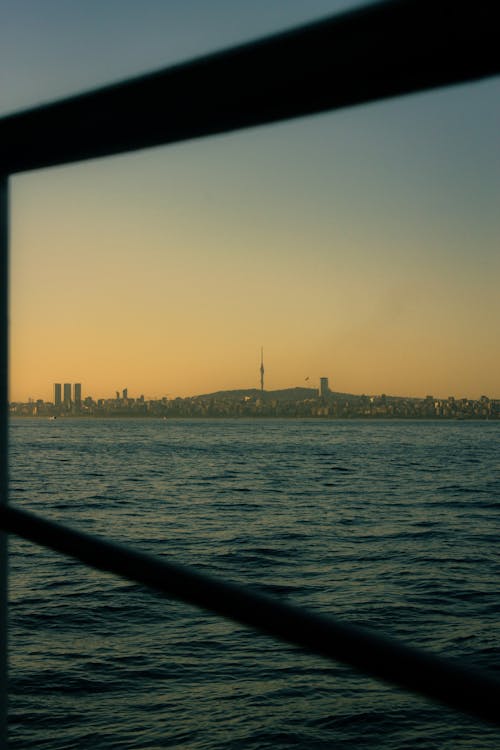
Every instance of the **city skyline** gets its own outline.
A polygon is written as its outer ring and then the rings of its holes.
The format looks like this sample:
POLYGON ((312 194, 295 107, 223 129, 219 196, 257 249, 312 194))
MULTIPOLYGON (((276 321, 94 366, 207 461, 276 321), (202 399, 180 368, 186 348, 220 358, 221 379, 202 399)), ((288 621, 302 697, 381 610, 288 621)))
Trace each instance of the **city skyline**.
POLYGON ((71 383, 63 384, 64 399, 61 399, 61 383, 54 383, 54 403, 31 399, 28 403, 11 403, 9 409, 11 417, 16 418, 107 418, 122 419, 223 418, 368 419, 401 419, 420 420, 425 419, 496 420, 500 419, 500 400, 491 399, 485 395, 478 399, 435 398, 431 395, 421 399, 397 397, 385 394, 376 395, 337 393, 330 390, 328 377, 320 377, 320 388, 300 387, 265 392, 262 388, 242 389, 195 395, 185 398, 153 398, 129 396, 128 387, 116 392, 113 398, 96 398, 90 395, 82 399, 81 384, 73 384, 74 402, 71 398, 71 383))
MULTIPOLYGON (((254 385, 260 346, 266 350, 266 389, 285 388, 334 372, 338 391, 416 396, 500 397, 500 355, 495 337, 500 320, 500 266, 499 241, 500 155, 497 144, 500 121, 500 85, 497 79, 414 95, 177 145, 16 176, 11 184, 11 401, 33 397, 40 383, 53 383, 62 372, 65 380, 88 382, 100 393, 112 393, 122 381, 135 393, 183 395, 254 385)), ((3 112, 85 89, 356 5, 352 2, 271 3, 241 4, 217 0, 193 29, 193 3, 148 1, 148 24, 129 1, 105 4, 89 1, 82 16, 59 3, 50 23, 33 0, 11 6, 9 27, 0 28, 0 64, 12 73, 2 92, 3 112), (26 72, 25 59, 36 60, 37 79, 26 72)))
POLYGON ((95 393, 91 386, 87 391, 81 382, 53 382, 50 387, 52 397, 47 399, 40 396, 46 389, 38 389, 37 395, 17 400, 9 399, 10 404, 18 403, 22 404, 42 402, 55 405, 57 407, 81 406, 85 400, 95 402, 114 401, 152 401, 199 398, 206 396, 210 397, 214 395, 228 393, 228 394, 249 391, 268 395, 276 392, 297 391, 316 391, 319 398, 326 398, 330 396, 345 395, 355 397, 386 398, 417 400, 423 400, 431 398, 436 400, 479 401, 486 399, 493 401, 499 401, 500 399, 485 393, 478 397, 467 395, 457 395, 450 393, 446 395, 426 393, 424 397, 407 394, 394 394, 383 390, 379 392, 359 392, 339 390, 331 387, 329 376, 320 376, 316 381, 307 376, 302 383, 269 389, 264 389, 261 370, 259 369, 259 382, 245 386, 240 385, 230 389, 218 388, 211 390, 205 389, 197 393, 191 393, 183 395, 161 392, 149 395, 143 387, 136 390, 131 389, 127 386, 116 387, 107 393, 95 393))

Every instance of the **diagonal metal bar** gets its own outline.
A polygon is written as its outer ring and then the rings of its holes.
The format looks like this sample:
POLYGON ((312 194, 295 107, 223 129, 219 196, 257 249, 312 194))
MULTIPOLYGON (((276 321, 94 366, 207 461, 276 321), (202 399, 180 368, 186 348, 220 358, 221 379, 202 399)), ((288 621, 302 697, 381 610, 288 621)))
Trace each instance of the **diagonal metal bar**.
POLYGON ((307 26, 218 53, 131 80, 0 119, 0 171, 11 173, 71 162, 209 135, 471 80, 500 73, 500 46, 498 42, 498 4, 496 0, 417 0, 390 0, 347 12, 307 26))
POLYGON ((114 573, 153 588, 171 597, 199 606, 248 626, 256 628, 282 640, 350 665, 377 678, 382 679, 493 723, 500 725, 500 683, 491 676, 401 644, 359 627, 339 622, 332 618, 312 613, 270 597, 140 552, 134 551, 123 546, 64 526, 11 506, 0 509, 0 528, 75 558, 98 569, 114 573))

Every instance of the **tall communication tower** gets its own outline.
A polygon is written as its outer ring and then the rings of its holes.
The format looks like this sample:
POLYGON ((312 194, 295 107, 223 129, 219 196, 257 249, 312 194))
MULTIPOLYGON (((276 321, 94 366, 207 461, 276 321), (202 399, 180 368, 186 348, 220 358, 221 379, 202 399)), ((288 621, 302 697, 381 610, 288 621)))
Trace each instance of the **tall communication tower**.
POLYGON ((264 373, 263 352, 263 347, 261 347, 261 355, 260 376, 260 380, 261 392, 265 391, 264 390, 264 373))

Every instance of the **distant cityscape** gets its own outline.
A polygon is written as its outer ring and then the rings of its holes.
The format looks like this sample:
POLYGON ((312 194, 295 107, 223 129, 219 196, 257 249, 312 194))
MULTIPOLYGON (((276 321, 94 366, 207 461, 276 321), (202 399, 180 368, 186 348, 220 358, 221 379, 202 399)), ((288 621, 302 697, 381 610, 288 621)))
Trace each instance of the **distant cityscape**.
POLYGON ((138 417, 171 418, 264 417, 299 418, 350 418, 437 419, 500 419, 500 400, 482 396, 478 399, 456 398, 435 398, 431 395, 421 398, 389 396, 385 394, 377 395, 359 395, 337 392, 330 389, 328 377, 320 377, 319 388, 300 387, 266 391, 264 387, 264 369, 261 361, 260 378, 261 388, 220 391, 208 394, 188 397, 145 399, 144 395, 130 397, 127 388, 115 392, 114 398, 96 399, 89 395, 82 397, 82 383, 55 383, 53 387, 53 402, 31 399, 26 403, 12 402, 9 406, 11 416, 55 418, 74 417, 110 417, 121 418, 138 417))

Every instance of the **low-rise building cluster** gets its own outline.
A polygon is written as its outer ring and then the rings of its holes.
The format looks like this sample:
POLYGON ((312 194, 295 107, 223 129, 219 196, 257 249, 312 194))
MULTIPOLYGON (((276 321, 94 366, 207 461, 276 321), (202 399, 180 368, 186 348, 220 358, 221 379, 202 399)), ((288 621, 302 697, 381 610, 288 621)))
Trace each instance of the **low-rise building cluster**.
POLYGON ((456 398, 452 397, 441 399, 430 396, 423 398, 406 398, 383 395, 376 396, 340 394, 310 389, 289 389, 290 396, 286 391, 229 391, 202 396, 179 398, 146 399, 143 395, 136 398, 129 398, 127 388, 113 398, 94 400, 91 396, 81 399, 81 388, 77 387, 77 400, 69 398, 59 399, 59 403, 40 400, 30 400, 26 403, 10 403, 11 416, 32 417, 113 417, 200 418, 237 417, 326 418, 457 419, 500 419, 500 401, 483 396, 479 399, 456 398))

